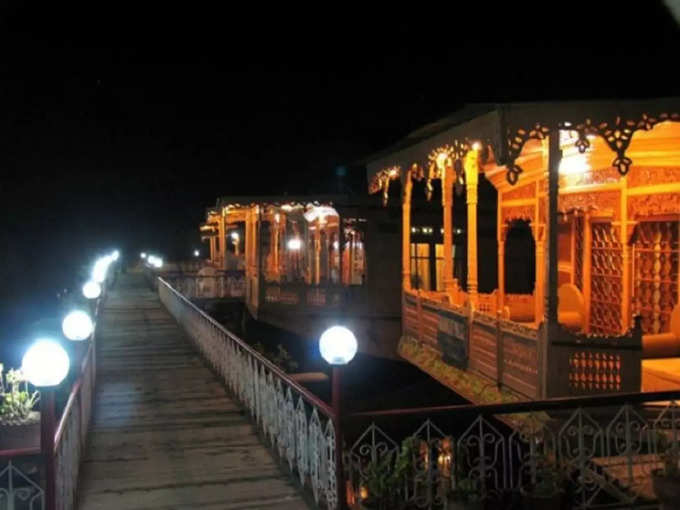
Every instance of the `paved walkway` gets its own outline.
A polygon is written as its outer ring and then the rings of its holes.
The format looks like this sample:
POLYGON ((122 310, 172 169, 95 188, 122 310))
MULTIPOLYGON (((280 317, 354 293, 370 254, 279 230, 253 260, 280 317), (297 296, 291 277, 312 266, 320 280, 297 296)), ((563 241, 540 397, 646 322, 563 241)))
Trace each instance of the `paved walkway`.
POLYGON ((80 510, 185 509, 271 509, 290 510, 308 508, 288 476, 282 473, 267 449, 260 443, 252 426, 237 404, 229 398, 220 382, 193 349, 154 293, 146 287, 142 274, 121 275, 114 291, 109 295, 100 324, 98 343, 98 382, 94 420, 84 461, 79 496, 80 510))

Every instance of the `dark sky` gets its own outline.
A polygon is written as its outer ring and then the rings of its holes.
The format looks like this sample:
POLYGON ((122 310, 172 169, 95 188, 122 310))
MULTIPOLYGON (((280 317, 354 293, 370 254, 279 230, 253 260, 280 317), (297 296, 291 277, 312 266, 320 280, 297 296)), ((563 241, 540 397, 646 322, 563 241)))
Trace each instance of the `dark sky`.
POLYGON ((0 275, 4 314, 16 302, 48 292, 96 250, 116 245, 135 255, 140 248, 188 254, 197 241, 197 226, 205 206, 213 204, 219 194, 331 191, 337 187, 336 170, 340 165, 350 169, 344 185, 363 193, 363 170, 354 163, 421 125, 453 111, 465 102, 574 98, 677 95, 678 28, 659 2, 561 2, 556 12, 548 1, 538 4, 514 2, 501 13, 494 2, 480 3, 476 11, 445 11, 433 5, 421 12, 392 5, 378 13, 352 9, 346 4, 317 4, 299 11, 274 12, 263 3, 246 12, 222 2, 223 10, 208 11, 198 2, 164 3, 137 2, 131 9, 120 3, 91 2, 84 7, 64 7, 66 1, 41 9, 24 2, 0 8, 0 156, 2 208, 0 275))

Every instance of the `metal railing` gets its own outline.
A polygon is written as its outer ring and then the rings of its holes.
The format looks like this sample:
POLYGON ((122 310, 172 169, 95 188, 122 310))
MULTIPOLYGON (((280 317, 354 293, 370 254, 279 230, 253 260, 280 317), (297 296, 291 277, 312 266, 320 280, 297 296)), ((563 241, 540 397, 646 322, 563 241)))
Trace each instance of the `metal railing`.
POLYGON ((398 500, 414 508, 444 508, 466 496, 485 501, 500 501, 502 505, 527 495, 547 476, 553 477, 567 508, 585 509, 608 508, 627 508, 656 503, 650 474, 663 465, 661 453, 680 450, 680 391, 651 393, 618 394, 593 397, 573 397, 537 401, 479 406, 465 405, 359 412, 347 417, 353 421, 370 422, 345 454, 351 494, 348 499, 356 503, 370 496, 370 467, 386 460, 388 469, 394 469, 398 452, 406 439, 410 438, 416 444, 409 459, 410 467, 398 490, 398 500))
POLYGON ((338 479, 336 471, 336 419, 331 407, 292 379, 276 366, 197 307, 163 280, 158 278, 158 289, 160 300, 222 379, 235 398, 247 409, 260 432, 298 478, 302 487, 311 489, 315 502, 332 510, 338 507, 338 479))
MULTIPOLYGON (((50 414, 43 409, 41 415, 41 434, 49 440, 41 439, 41 447, 16 450, 0 451, 0 510, 43 510, 47 509, 68 510, 75 508, 82 455, 85 447, 93 410, 96 373, 95 332, 92 340, 88 345, 77 375, 58 423, 48 418, 50 414)), ((42 391, 41 399, 47 399, 46 391, 42 391)))

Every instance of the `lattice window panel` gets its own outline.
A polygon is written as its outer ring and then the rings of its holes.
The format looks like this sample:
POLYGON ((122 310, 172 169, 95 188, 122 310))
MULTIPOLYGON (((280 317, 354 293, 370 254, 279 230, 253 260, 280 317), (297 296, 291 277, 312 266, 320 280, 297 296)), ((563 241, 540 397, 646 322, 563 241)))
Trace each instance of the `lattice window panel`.
POLYGON ((622 372, 621 354, 587 351, 579 351, 569 354, 569 380, 570 388, 576 393, 581 394, 591 392, 599 393, 604 392, 616 392, 621 390, 622 372))
POLYGON ((574 284, 583 292, 583 264, 584 242, 584 220, 583 216, 576 216, 574 219, 574 240, 575 244, 574 251, 575 255, 574 266, 574 284))
POLYGON ((622 249, 617 230, 609 223, 597 223, 592 223, 591 303, 591 309, 590 328, 592 333, 608 335, 619 335, 622 329, 621 312, 622 288, 622 249))
POLYGON ((668 332, 670 328, 670 313, 678 301, 678 285, 679 277, 678 273, 680 254, 679 231, 680 221, 645 221, 638 224, 635 238, 634 251, 634 303, 635 311, 641 314, 643 332, 652 334, 668 332))

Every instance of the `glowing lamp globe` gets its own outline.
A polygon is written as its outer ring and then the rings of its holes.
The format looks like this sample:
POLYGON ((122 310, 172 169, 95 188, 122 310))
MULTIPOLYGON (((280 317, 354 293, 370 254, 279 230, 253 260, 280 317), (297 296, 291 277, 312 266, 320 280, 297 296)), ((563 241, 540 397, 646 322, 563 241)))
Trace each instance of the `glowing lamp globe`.
POLYGON ((106 279, 107 274, 110 261, 108 257, 102 257, 96 261, 93 269, 92 276, 92 280, 98 283, 103 283, 106 279))
POLYGON ((22 361, 22 371, 30 383, 37 387, 51 387, 59 385, 64 379, 69 372, 70 362, 67 353, 59 343, 53 340, 45 339, 39 339, 33 344, 25 354, 22 361))
POLYGON ((199 257, 200 253, 199 250, 194 250, 193 254, 194 254, 195 257, 199 257))
POLYGON ((116 250, 112 253, 111 258, 113 261, 117 261, 119 259, 120 255, 119 251, 117 250, 116 250))
POLYGON ((84 296, 88 299, 97 299, 101 294, 101 285, 93 280, 90 280, 83 285, 82 291, 84 296))
POLYGON ((327 362, 332 365, 344 365, 350 362, 354 357, 358 349, 357 341, 353 333, 349 329, 342 326, 333 326, 325 331, 321 336, 319 342, 320 353, 327 362))
POLYGON ((239 233, 237 232, 232 232, 230 236, 231 236, 232 240, 237 242, 239 239, 239 233))
POLYGON ((140 258, 145 259, 147 258, 147 254, 144 252, 143 251, 140 255, 140 258))
POLYGON ((89 315, 85 311, 75 310, 77 311, 70 312, 64 319, 62 323, 62 330, 64 334, 69 340, 78 341, 86 340, 92 333, 94 329, 94 325, 89 315))
POLYGON ((163 265, 163 260, 160 258, 156 258, 154 264, 156 268, 161 268, 163 265))

